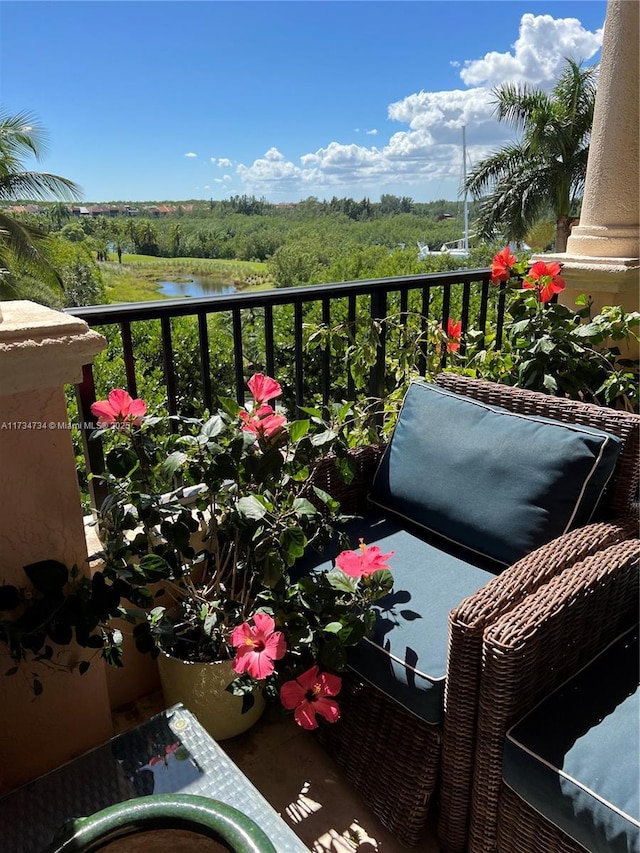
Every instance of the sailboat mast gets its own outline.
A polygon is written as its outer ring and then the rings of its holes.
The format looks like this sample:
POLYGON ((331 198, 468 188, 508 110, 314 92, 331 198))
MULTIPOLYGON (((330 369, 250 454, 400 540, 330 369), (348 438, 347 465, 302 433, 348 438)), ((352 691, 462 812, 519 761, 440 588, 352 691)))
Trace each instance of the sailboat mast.
POLYGON ((465 250, 469 250, 469 228, 468 205, 467 175, 466 166, 466 126, 462 126, 462 142, 463 164, 463 170, 464 206, 464 239, 463 246, 465 250))

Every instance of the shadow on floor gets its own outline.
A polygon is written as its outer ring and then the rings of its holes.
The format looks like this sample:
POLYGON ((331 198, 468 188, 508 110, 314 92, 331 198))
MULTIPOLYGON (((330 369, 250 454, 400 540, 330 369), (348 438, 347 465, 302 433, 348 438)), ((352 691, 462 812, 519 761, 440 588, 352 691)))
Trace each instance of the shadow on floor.
MULTIPOLYGON (((275 707, 268 707, 262 719, 244 735, 220 743, 225 751, 313 853, 406 853, 408 848, 402 846, 369 811, 365 802, 341 775, 335 764, 310 733, 297 726, 291 717, 275 707)), ((164 708, 162 694, 153 694, 138 701, 135 706, 114 715, 115 733, 119 733, 138 724, 164 708)), ((433 837, 427 836, 420 848, 413 848, 419 853, 439 853, 433 837)))

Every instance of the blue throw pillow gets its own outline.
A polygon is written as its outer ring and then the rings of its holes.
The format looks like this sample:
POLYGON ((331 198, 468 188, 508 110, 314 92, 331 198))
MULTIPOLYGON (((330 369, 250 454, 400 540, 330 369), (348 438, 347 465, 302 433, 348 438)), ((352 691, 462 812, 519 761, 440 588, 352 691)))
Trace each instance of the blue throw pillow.
POLYGON ((570 529, 589 523, 614 469, 622 444, 618 437, 586 426, 557 423, 547 419, 518 414, 468 398, 417 380, 410 385, 391 440, 375 476, 370 497, 373 503, 455 543, 507 566, 570 529))

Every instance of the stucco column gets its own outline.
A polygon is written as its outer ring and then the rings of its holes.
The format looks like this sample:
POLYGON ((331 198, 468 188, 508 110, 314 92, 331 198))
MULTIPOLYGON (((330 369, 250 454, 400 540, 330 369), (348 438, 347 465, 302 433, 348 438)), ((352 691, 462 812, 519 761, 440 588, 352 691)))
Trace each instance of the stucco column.
POLYGON ((572 229, 565 253, 543 256, 545 260, 557 260, 562 263, 567 287, 561 300, 572 307, 579 293, 589 293, 597 311, 604 305, 621 305, 627 310, 638 310, 640 217, 639 212, 640 180, 639 131, 639 64, 640 2, 636 0, 608 0, 594 117, 580 223, 572 229))
MULTIPOLYGON (((75 461, 64 396, 64 385, 80 381, 82 365, 88 363, 105 345, 104 337, 90 330, 84 321, 25 300, 1 303, 0 344, 0 581, 22 587, 28 586, 23 566, 39 560, 54 559, 88 574, 87 555, 75 461)), ((4 792, 68 760, 113 736, 104 665, 95 656, 87 673, 51 671, 41 665, 23 664, 17 675, 4 676, 10 665, 5 649, 0 646, 0 792, 4 792), (41 677, 44 692, 34 700, 28 675, 36 669, 41 677)), ((84 650, 52 647, 65 663, 84 655, 84 650)))

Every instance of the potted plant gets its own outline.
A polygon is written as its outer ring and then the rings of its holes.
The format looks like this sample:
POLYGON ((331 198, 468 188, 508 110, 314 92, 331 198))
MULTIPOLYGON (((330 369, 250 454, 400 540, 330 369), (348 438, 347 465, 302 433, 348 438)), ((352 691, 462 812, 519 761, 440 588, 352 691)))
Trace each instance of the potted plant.
POLYGON ((350 474, 344 432, 350 410, 348 406, 336 407, 328 421, 318 409, 302 409, 303 419, 292 420, 271 405, 283 393, 277 381, 258 373, 247 382, 252 398, 245 406, 221 397, 218 411, 204 418, 148 417, 145 403, 118 389, 92 407, 108 445, 105 479, 109 491, 98 518, 105 583, 120 596, 119 613, 132 622, 137 649, 158 657, 167 701, 182 700, 219 739, 237 731, 217 726, 230 717, 230 709, 213 711, 213 688, 201 671, 214 670, 222 695, 246 712, 237 722, 242 730, 260 713, 261 700, 278 697, 302 727, 316 728, 318 715, 332 722, 338 718, 339 671, 345 669, 347 648, 361 640, 376 618, 370 606, 389 591, 393 582, 384 555, 362 543, 354 552, 346 545, 330 572, 303 572, 300 562, 311 549, 322 550, 330 541, 341 518, 339 503, 314 483, 315 471, 329 456, 347 479, 350 474), (185 698, 185 681, 196 679, 202 703, 185 698))

